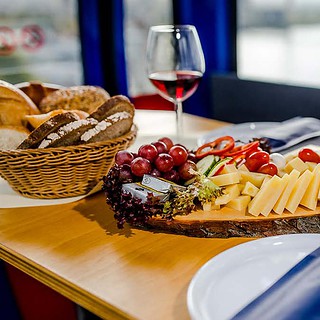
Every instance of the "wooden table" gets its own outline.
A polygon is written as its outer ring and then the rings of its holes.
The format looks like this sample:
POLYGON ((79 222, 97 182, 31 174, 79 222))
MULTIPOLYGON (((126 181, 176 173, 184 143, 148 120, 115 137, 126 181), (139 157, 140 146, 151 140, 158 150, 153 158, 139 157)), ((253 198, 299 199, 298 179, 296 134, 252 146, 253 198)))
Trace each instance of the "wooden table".
MULTIPOLYGON (((227 239, 212 239, 192 238, 179 235, 156 233, 126 227, 122 230, 117 229, 112 212, 106 204, 104 194, 101 192, 90 197, 74 203, 54 206, 7 209, 0 209, 0 258, 52 288, 68 298, 99 316, 106 319, 189 319, 186 298, 187 289, 191 279, 199 268, 212 257, 229 248, 252 239, 237 238, 227 239)), ((137 144, 145 137, 155 135, 161 136, 174 133, 174 116, 171 112, 161 111, 137 111, 136 122, 140 128, 137 144)), ((195 136, 225 125, 225 123, 184 114, 184 124, 187 134, 195 136)))

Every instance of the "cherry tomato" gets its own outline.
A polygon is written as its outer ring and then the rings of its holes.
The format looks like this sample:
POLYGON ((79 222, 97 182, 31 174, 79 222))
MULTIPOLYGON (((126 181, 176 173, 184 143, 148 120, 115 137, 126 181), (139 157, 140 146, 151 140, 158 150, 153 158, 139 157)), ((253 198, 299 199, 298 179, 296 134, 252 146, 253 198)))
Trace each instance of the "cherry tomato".
POLYGON ((300 150, 298 156, 302 161, 307 162, 307 161, 310 162, 320 163, 320 156, 314 151, 308 148, 304 148, 300 150))
POLYGON ((263 164, 257 171, 258 173, 262 173, 267 174, 272 176, 277 174, 278 173, 278 169, 276 165, 272 163, 265 163, 267 164, 263 164))
POLYGON ((250 171, 256 172, 262 165, 269 163, 270 159, 270 154, 265 151, 258 151, 249 155, 246 159, 245 165, 249 170, 250 171))

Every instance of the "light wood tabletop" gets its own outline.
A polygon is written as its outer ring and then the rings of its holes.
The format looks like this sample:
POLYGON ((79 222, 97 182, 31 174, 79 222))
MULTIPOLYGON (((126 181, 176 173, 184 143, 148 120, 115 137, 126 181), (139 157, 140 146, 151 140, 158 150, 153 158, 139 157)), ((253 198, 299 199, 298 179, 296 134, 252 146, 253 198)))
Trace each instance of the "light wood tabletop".
MULTIPOLYGON (((227 249, 250 240, 245 238, 215 239, 195 238, 179 235, 158 233, 126 227, 122 230, 117 229, 112 210, 106 205, 104 193, 100 192, 87 198, 68 204, 26 208, 0 209, 0 258, 52 288, 76 303, 105 319, 190 319, 187 307, 187 289, 192 278, 202 265, 214 256, 227 249)), ((135 119, 139 128, 138 139, 134 147, 149 136, 161 136, 174 134, 174 113, 166 111, 137 111, 135 119)), ((225 123, 184 114, 184 124, 186 135, 194 138, 206 132, 226 125, 225 123)))

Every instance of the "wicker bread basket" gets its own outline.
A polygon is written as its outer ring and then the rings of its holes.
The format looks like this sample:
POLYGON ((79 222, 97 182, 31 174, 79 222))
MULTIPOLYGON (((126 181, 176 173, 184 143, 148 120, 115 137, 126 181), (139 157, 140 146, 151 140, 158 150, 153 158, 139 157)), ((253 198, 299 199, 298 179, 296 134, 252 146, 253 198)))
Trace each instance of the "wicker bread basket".
POLYGON ((0 150, 0 176, 6 180, 14 190, 26 197, 48 199, 61 198, 77 196, 86 194, 90 191, 101 181, 102 177, 106 174, 113 163, 115 154, 120 150, 126 149, 134 142, 137 132, 137 127, 133 125, 131 131, 124 135, 118 138, 102 142, 86 144, 74 146, 40 149, 14 150, 0 150))

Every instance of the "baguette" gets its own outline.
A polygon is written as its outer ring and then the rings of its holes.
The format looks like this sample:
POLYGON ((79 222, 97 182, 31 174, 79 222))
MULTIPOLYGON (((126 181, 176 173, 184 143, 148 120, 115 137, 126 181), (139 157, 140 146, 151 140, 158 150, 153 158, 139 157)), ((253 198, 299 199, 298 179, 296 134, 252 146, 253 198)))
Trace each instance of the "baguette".
POLYGON ((30 134, 18 147, 18 149, 38 148, 43 139, 44 139, 51 133, 58 130, 60 127, 77 120, 79 120, 79 118, 75 113, 71 112, 67 112, 65 113, 61 113, 54 116, 40 125, 40 126, 33 130, 30 134))
POLYGON ((82 110, 86 112, 90 113, 110 98, 110 95, 103 88, 94 86, 72 86, 74 87, 63 88, 55 91, 51 93, 42 99, 39 105, 39 108, 42 113, 46 113, 56 109, 72 110, 75 109, 82 110))

